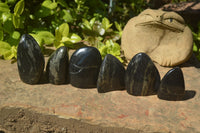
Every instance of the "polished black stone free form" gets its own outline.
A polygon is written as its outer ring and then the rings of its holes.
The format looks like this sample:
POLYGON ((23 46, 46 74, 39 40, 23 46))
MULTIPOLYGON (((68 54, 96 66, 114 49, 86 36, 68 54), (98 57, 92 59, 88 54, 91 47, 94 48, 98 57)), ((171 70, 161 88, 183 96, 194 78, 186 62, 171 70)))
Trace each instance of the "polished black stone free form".
POLYGON ((97 84, 97 80, 100 68, 102 61, 100 52, 94 47, 84 47, 75 51, 72 55, 70 59, 69 68, 70 84, 76 87, 81 88, 95 88, 97 84))
POLYGON ((47 70, 47 77, 50 83, 55 84, 64 84, 68 82, 69 78, 68 70, 69 68, 68 50, 67 47, 63 46, 59 48, 53 53, 52 54, 49 59, 47 65, 46 72, 47 70))
POLYGON ((107 54, 104 59, 101 65, 101 66, 98 78, 97 85, 97 89, 99 93, 103 93, 116 90, 121 90, 125 88, 124 79, 125 74, 125 70, 122 64, 117 58, 110 54, 107 54))
POLYGON ((176 67, 167 72, 161 81, 160 87, 158 91, 158 95, 157 93, 158 98, 165 100, 175 101, 179 100, 183 100, 183 99, 185 92, 185 86, 184 79, 182 71, 179 67, 176 67))
POLYGON ((45 61, 44 62, 44 57, 38 44, 35 39, 31 36, 27 34, 26 34, 22 35, 22 36, 18 46, 17 53, 17 63, 19 75, 21 80, 26 83, 29 84, 34 84, 38 83, 43 73, 45 61))
POLYGON ((156 94, 160 84, 160 76, 158 71, 156 67, 148 55, 144 53, 138 53, 133 57, 127 67, 127 69, 125 75, 125 87, 128 93, 132 95, 139 96, 146 96, 156 94))

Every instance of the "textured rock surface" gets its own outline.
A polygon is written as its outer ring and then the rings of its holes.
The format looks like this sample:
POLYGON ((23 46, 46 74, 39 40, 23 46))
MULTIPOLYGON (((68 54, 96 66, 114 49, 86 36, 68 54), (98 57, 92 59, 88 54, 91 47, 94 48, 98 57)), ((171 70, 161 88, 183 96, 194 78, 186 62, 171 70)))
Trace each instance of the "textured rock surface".
POLYGON ((192 54, 193 39, 191 30, 186 26, 184 21, 181 16, 174 12, 168 12, 157 10, 146 9, 141 13, 137 16, 129 20, 124 29, 122 35, 122 42, 121 46, 124 51, 124 53, 128 60, 129 60, 135 55, 140 52, 144 52, 150 56, 152 60, 163 66, 175 66, 184 62, 187 61, 192 54))
POLYGON ((173 0, 146 0, 147 3, 149 7, 153 9, 157 9, 166 4, 171 2, 173 0))
MULTIPOLYGON (((72 118, 81 120, 82 122, 111 127, 123 127, 140 130, 144 132, 149 132, 194 133, 200 132, 200 101, 200 69, 193 66, 195 65, 186 64, 181 67, 184 75, 186 92, 188 94, 188 98, 183 101, 171 101, 161 100, 155 95, 143 97, 145 96, 138 97, 130 95, 125 91, 115 91, 99 94, 96 89, 79 89, 69 85, 60 85, 58 86, 50 84, 29 85, 22 82, 19 77, 17 68, 17 64, 10 64, 10 61, 0 60, 0 108, 7 106, 27 108, 30 110, 46 114, 58 115, 60 117, 67 119, 72 118)), ((156 65, 160 73, 162 78, 171 68, 166 68, 156 65)))
POLYGON ((184 79, 182 71, 179 67, 176 67, 167 72, 165 76, 163 78, 161 82, 160 87, 158 91, 158 97, 165 100, 174 100, 174 101, 178 100, 182 100, 185 94, 185 86, 184 79))
POLYGON ((96 88, 97 80, 100 68, 102 61, 100 53, 95 47, 84 47, 79 49, 73 53, 70 59, 69 67, 70 83, 71 84, 76 87, 83 88, 96 88))
POLYGON ((164 5, 161 9, 165 11, 172 11, 176 12, 184 18, 187 24, 191 25, 195 31, 196 33, 198 29, 198 24, 200 20, 200 17, 196 17, 199 16, 200 16, 200 1, 194 1, 196 2, 192 1, 194 2, 182 2, 175 4, 168 4, 164 5))
POLYGON ((121 90, 125 88, 124 79, 125 73, 125 69, 121 62, 115 57, 113 55, 107 54, 104 59, 101 66, 97 82, 97 88, 98 92, 103 93, 116 90, 121 90))
POLYGON ((47 67, 46 69, 47 73, 47 77, 48 77, 50 83, 57 84, 62 84, 67 83, 67 82, 69 79, 68 68, 69 70, 69 65, 68 52, 67 47, 63 46, 63 47, 58 48, 50 57, 48 61, 47 67))
POLYGON ((160 76, 158 71, 156 67, 152 61, 149 57, 149 56, 144 53, 138 53, 140 54, 136 54, 131 60, 127 67, 127 69, 125 75, 125 87, 128 93, 132 95, 139 96, 146 96, 156 94, 160 84, 160 76))
POLYGON ((33 37, 27 34, 24 34, 21 38, 20 42, 18 46, 17 53, 17 62, 19 74, 22 81, 29 84, 34 84, 38 83, 44 70, 44 57, 37 42, 36 41, 33 37))

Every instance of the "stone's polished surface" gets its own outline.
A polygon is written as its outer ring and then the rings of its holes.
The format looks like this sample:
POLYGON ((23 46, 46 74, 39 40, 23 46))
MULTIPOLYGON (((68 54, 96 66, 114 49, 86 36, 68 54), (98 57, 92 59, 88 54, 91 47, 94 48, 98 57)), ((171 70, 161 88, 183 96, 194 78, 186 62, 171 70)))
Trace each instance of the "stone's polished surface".
POLYGON ((96 87, 97 83, 98 74, 100 69, 100 66, 102 62, 101 55, 99 51, 94 47, 84 47, 79 49, 73 53, 70 59, 69 67, 70 83, 72 85, 79 88, 92 88, 96 87))
POLYGON ((31 36, 27 34, 26 34, 22 35, 22 36, 18 46, 17 53, 17 61, 18 69, 20 77, 20 79, 24 82, 28 84, 34 84, 38 83, 43 73, 44 69, 44 63, 45 65, 44 57, 38 44, 35 39, 31 36))
POLYGON ((158 71, 156 67, 149 57, 149 56, 144 53, 137 53, 132 59, 128 65, 125 75, 125 87, 128 93, 132 95, 139 96, 144 96, 156 94, 160 84, 160 76, 158 71))
POLYGON ((97 82, 97 89, 99 93, 103 93, 116 90, 121 90, 125 88, 124 78, 125 74, 125 69, 121 62, 120 62, 117 58, 110 54, 107 54, 104 59, 101 65, 101 66, 97 82))
POLYGON ((47 73, 47 77, 48 77, 50 83, 57 84, 64 84, 68 82, 69 76, 68 70, 69 68, 68 50, 67 47, 63 46, 59 48, 50 56, 50 57, 48 61, 47 67, 46 69, 47 73))
POLYGON ((178 100, 183 100, 183 99, 185 92, 185 86, 184 79, 182 71, 179 67, 176 67, 167 72, 165 76, 163 78, 161 82, 160 87, 158 91, 158 96, 160 99, 169 100, 177 101, 178 100))
POLYGON ((127 59, 129 60, 135 55, 140 52, 143 52, 150 56, 152 60, 163 66, 175 66, 181 64, 185 62, 190 58, 192 54, 193 44, 193 37, 190 28, 186 25, 184 20, 181 16, 174 12, 169 12, 158 10, 146 9, 137 16, 129 20, 123 30, 121 46, 127 59))

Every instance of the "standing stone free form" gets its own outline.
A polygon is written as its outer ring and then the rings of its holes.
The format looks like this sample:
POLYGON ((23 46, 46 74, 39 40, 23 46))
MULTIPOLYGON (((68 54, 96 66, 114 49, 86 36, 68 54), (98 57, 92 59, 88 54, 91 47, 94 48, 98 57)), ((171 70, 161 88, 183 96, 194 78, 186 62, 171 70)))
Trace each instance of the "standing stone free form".
POLYGON ((31 36, 27 34, 26 34, 22 35, 22 36, 18 46, 17 53, 17 62, 20 79, 24 82, 28 84, 34 84, 38 83, 43 73, 45 61, 44 62, 44 57, 38 44, 35 39, 31 36))
POLYGON ((128 93, 132 95, 139 96, 144 96, 156 94, 160 84, 160 77, 159 73, 157 69, 152 61, 149 56, 144 53, 137 53, 132 59, 128 65, 125 75, 125 87, 128 93))
POLYGON ((158 98, 165 100, 169 100, 173 101, 182 100, 184 96, 185 92, 185 86, 184 79, 182 71, 179 67, 176 67, 167 72, 165 76, 163 78, 161 82, 160 87, 158 91, 158 98))
POLYGON ((69 61, 68 56, 68 52, 67 47, 63 46, 59 48, 50 56, 50 57, 48 61, 47 68, 46 67, 47 71, 47 75, 50 83, 55 84, 62 84, 67 83, 69 75, 68 76, 69 61))
POLYGON ((103 93, 116 90, 121 90, 125 88, 124 78, 125 74, 125 70, 122 64, 117 58, 110 54, 107 54, 104 59, 101 65, 101 66, 97 82, 97 88, 99 93, 103 93))
POLYGON ((97 83, 97 80, 100 67, 102 61, 100 52, 94 47, 83 47, 74 52, 72 56, 71 57, 69 66, 70 84, 76 87, 81 88, 92 88, 96 87, 97 83))

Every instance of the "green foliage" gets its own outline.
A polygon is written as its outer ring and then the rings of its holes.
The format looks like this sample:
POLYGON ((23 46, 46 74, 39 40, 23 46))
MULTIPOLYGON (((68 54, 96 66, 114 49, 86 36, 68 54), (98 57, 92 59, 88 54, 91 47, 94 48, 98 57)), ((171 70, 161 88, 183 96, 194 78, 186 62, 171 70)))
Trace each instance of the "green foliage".
POLYGON ((69 48, 74 48, 73 44, 81 41, 82 40, 77 34, 73 33, 69 33, 69 25, 66 23, 64 23, 58 27, 55 32, 55 41, 54 45, 57 49, 58 48, 62 46, 67 46, 69 48))
POLYGON ((198 32, 197 33, 193 32, 194 43, 193 44, 193 50, 195 54, 199 61, 200 61, 200 23, 199 21, 198 28, 198 32))
POLYGON ((111 54, 115 56, 120 62, 124 62, 122 58, 121 57, 120 45, 118 43, 114 42, 111 40, 107 40, 105 44, 105 45, 101 43, 98 48, 99 48, 100 53, 101 53, 103 59, 107 54, 111 54))
MULTIPOLYGON (((122 30, 125 25, 129 19, 137 15, 147 7, 146 0, 125 0, 127 1, 119 0, 112 0, 108 1, 104 0, 40 0, 42 1, 34 0, 30 1, 20 0, 0 0, 0 56, 8 60, 17 58, 17 48, 21 35, 27 33, 33 36, 36 40, 45 54, 45 46, 58 48, 61 46, 66 46, 69 48, 74 49, 84 46, 81 44, 97 47, 100 51, 103 58, 104 58, 106 54, 111 54, 115 56, 123 63, 120 46, 120 41, 122 34, 122 30)), ((194 51, 200 59, 200 29, 199 32, 194 34, 194 51)), ((172 1, 175 2, 179 2, 176 0, 172 1)))

